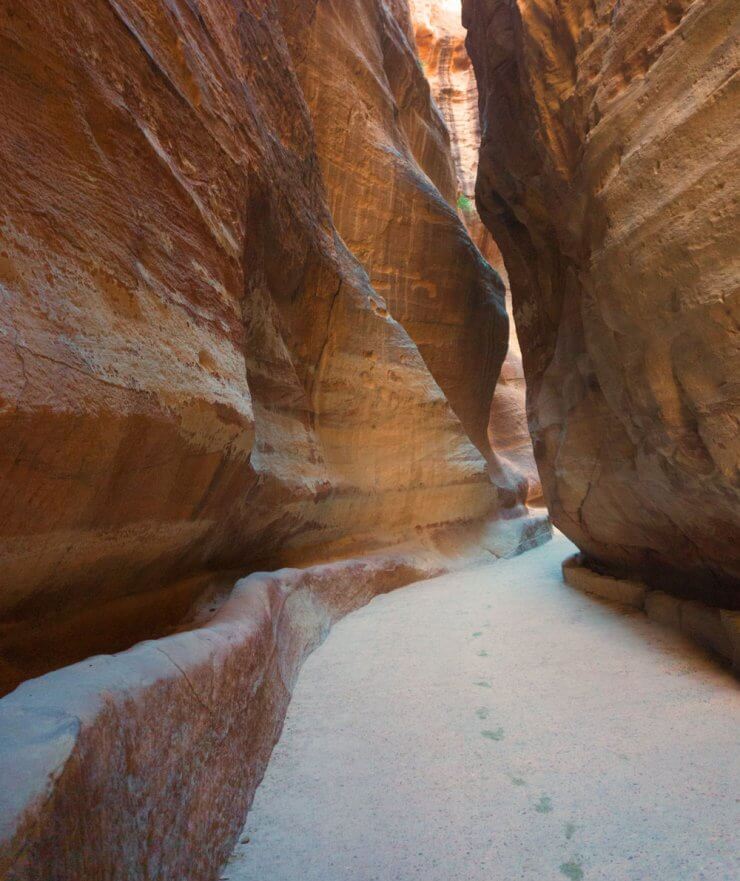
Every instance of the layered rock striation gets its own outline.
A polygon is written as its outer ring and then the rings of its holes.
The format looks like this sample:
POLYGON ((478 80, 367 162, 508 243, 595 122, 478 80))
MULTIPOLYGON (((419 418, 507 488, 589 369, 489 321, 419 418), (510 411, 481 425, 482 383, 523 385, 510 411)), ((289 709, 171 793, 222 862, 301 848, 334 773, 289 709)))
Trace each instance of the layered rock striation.
POLYGON ((299 666, 337 618, 382 592, 432 574, 516 553, 549 537, 548 521, 525 508, 526 482, 490 447, 489 413, 509 334, 503 284, 477 252, 455 207, 456 187, 449 137, 417 60, 406 0, 200 0, 124 0, 52 5, 33 0, 0 9, 0 89, 4 112, 0 151, 0 689, 16 688, 0 703, 0 876, 15 879, 214 879, 233 846, 278 734, 299 666))
MULTIPOLYGON (((379 3, 374 0, 349 0, 343 3, 317 3, 313 14, 298 18, 289 38, 296 61, 296 72, 311 111, 317 151, 334 223, 344 242, 359 259, 390 312, 410 334, 428 368, 467 433, 483 456, 490 459, 487 425, 491 399, 506 348, 506 319, 501 281, 482 258, 465 232, 455 209, 456 187, 448 133, 429 95, 429 88, 417 60, 406 3, 379 3)), ((374 377, 377 371, 372 362, 366 366, 374 377)))
MULTIPOLYGON (((474 203, 480 139, 477 86, 471 61, 465 46, 466 32, 462 25, 460 4, 454 0, 413 0, 412 11, 415 35, 419 56, 433 96, 449 132, 457 185, 457 208, 471 237, 484 257, 499 273, 507 287, 506 299, 507 311, 511 319, 511 299, 506 272, 499 248, 480 218, 474 203)), ((527 499, 532 504, 542 504, 542 492, 527 425, 525 399, 526 391, 520 350, 512 318, 510 322, 509 345, 490 410, 488 440, 503 468, 514 468, 527 482, 527 499)))
POLYGON ((658 2, 642 0, 603 4, 464 0, 463 14, 478 81, 483 135, 477 189, 478 210, 502 249, 511 284, 529 394, 528 416, 547 503, 556 524, 580 546, 592 563, 635 572, 674 591, 736 608, 740 601, 740 487, 738 480, 740 376, 736 253, 738 156, 737 5, 729 2, 658 2))
POLYGON ((33 2, 6 4, 0 14, 0 82, 5 118, 1 133, 0 370, 0 648, 9 682, 98 650, 120 648, 177 620, 205 586, 238 570, 339 555, 470 519, 524 513, 522 480, 495 468, 485 427, 508 336, 502 284, 474 248, 454 208, 455 178, 448 137, 416 59, 407 5, 364 0, 343 3, 173 2, 130 0, 57 6, 33 2))
POLYGON ((480 140, 477 85, 472 64, 465 45, 466 32, 462 25, 460 4, 453 0, 412 0, 412 12, 415 38, 418 54, 435 102, 450 134, 451 152, 455 167, 457 191, 457 207, 478 248, 491 265, 505 276, 505 270, 500 253, 490 233, 481 221, 474 202, 480 140))

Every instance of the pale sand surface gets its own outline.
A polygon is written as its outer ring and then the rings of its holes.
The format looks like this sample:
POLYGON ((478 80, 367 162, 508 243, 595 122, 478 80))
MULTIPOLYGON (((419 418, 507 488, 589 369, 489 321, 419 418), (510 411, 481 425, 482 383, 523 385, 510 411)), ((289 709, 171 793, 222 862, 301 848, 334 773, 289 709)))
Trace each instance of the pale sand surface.
POLYGON ((281 738, 257 796, 240 842, 222 876, 230 881, 547 881, 737 881, 740 877, 738 833, 740 826, 740 702, 734 677, 682 637, 647 620, 642 613, 597 601, 562 584, 559 564, 574 548, 560 535, 550 543, 513 560, 412 585, 381 597, 339 623, 303 667, 281 738))

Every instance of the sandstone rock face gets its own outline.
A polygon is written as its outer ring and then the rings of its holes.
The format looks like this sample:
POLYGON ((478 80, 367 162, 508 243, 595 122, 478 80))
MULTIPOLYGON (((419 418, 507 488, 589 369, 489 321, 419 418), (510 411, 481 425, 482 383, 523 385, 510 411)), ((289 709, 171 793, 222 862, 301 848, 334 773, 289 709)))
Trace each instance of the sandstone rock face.
POLYGON ((592 558, 615 568, 633 569, 675 591, 700 594, 721 605, 739 603, 740 554, 738 297, 733 255, 736 249, 737 155, 737 5, 730 2, 579 2, 464 0, 463 15, 478 80, 483 134, 477 191, 479 211, 503 250, 511 284, 529 394, 529 420, 546 499, 555 523, 592 558))
MULTIPOLYGON (((297 74, 310 108, 316 135, 316 148, 327 189, 330 209, 339 234, 367 271, 375 290, 382 296, 390 312, 408 332, 461 423, 482 454, 489 458, 487 427, 492 394, 506 347, 507 321, 503 305, 503 285, 479 255, 461 223, 454 206, 457 188, 447 132, 429 96, 429 89, 417 60, 406 3, 379 3, 375 0, 347 0, 341 3, 316 3, 311 15, 294 15, 289 41, 296 59, 297 74)), ((377 381, 377 369, 370 360, 371 381, 377 381)))
POLYGON ((0 877, 14 881, 110 879, 114 881, 215 881, 233 846, 277 738, 302 658, 324 637, 333 617, 378 593, 427 574, 414 558, 379 559, 254 574, 240 581, 216 615, 201 627, 138 645, 120 654, 89 659, 25 683, 0 702, 0 877))
POLYGON ((491 397, 505 351, 507 329, 501 282, 480 258, 454 209, 455 183, 448 138, 414 54, 406 3, 363 0, 341 3, 210 0, 197 4, 148 0, 51 5, 33 0, 0 9, 0 87, 5 115, 0 134, 0 303, 0 666, 8 683, 102 649, 117 650, 174 622, 205 587, 237 570, 308 561, 400 540, 420 529, 484 517, 521 514, 522 483, 497 466, 486 433, 491 397))
POLYGON ((276 740, 303 660, 325 637, 334 621, 376 596, 413 581, 514 555, 549 538, 549 521, 543 517, 500 519, 430 529, 402 546, 319 565, 253 573, 200 607, 195 618, 161 639, 144 641, 124 652, 93 657, 23 683, 0 702, 0 875, 9 881, 106 879, 112 881, 214 881, 234 846, 276 740))
MULTIPOLYGON (((498 271, 507 286, 507 313, 511 316, 511 301, 503 258, 491 234, 481 221, 474 203, 480 134, 477 86, 471 61, 465 46, 465 30, 462 25, 460 4, 455 0, 413 0, 412 11, 418 52, 435 101, 449 130, 457 183, 457 207, 473 240, 486 260, 498 271)), ((491 406, 488 430, 488 441, 504 467, 513 468, 527 481, 529 503, 541 503, 542 492, 527 424, 525 405, 525 381, 518 341, 511 319, 508 349, 491 406)))
POLYGON ((5 115, 0 137, 0 688, 68 663, 22 684, 0 702, 0 810, 0 876, 14 879, 211 881, 231 850, 277 736, 300 664, 337 618, 381 592, 441 571, 513 554, 548 538, 549 524, 526 513, 524 482, 492 451, 486 426, 508 336, 503 284, 476 250, 455 208, 456 186, 448 136, 417 61, 406 0, 199 0, 125 0, 57 5, 31 0, 0 9, 0 91, 5 115), (246 577, 231 590, 237 572, 278 567, 246 577))
POLYGON ((466 32, 461 22, 461 7, 457 0, 413 0, 412 9, 415 37, 419 56, 435 102, 439 109, 450 135, 451 153, 455 166, 458 209, 475 243, 486 260, 505 278, 505 269, 500 251, 478 214, 474 203, 480 141, 477 85, 471 60, 465 45, 466 32))

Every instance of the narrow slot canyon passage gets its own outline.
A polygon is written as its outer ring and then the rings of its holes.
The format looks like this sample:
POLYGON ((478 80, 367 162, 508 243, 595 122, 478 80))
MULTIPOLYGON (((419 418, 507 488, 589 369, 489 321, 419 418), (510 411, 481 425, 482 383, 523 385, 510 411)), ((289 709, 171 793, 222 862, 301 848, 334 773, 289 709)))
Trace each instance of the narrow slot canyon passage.
POLYGON ((740 316, 737 0, 86 0, 82 3, 0 0, 0 517, 0 881, 738 881, 740 874, 740 316))
POLYGON ((740 868, 737 845, 740 771, 736 750, 740 713, 733 676, 683 636, 649 621, 641 612, 593 598, 563 584, 560 563, 575 547, 560 534, 549 543, 508 561, 422 582, 378 598, 340 622, 302 668, 283 729, 239 842, 220 878, 224 881, 481 881, 512 879, 555 881, 736 881, 740 868))

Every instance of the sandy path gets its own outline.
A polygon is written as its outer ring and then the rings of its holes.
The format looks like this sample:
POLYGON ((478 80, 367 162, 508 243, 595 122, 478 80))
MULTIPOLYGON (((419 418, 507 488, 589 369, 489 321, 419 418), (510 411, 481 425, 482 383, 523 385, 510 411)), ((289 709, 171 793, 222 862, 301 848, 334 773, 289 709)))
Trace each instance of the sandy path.
POLYGON ((526 555, 481 569, 422 582, 379 598, 338 624, 302 670, 284 729, 243 834, 222 878, 232 881, 477 881, 736 881, 740 876, 737 835, 740 828, 740 703, 735 680, 682 637, 651 623, 641 614, 605 604, 573 591, 562 583, 558 565, 573 547, 561 537, 526 555))

